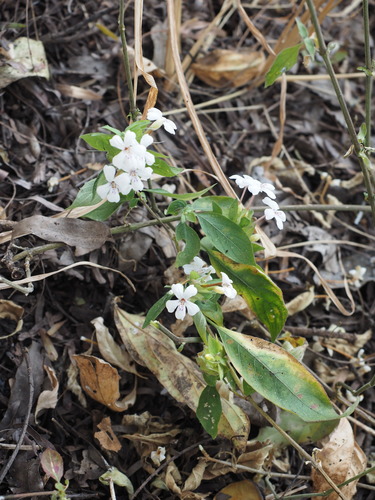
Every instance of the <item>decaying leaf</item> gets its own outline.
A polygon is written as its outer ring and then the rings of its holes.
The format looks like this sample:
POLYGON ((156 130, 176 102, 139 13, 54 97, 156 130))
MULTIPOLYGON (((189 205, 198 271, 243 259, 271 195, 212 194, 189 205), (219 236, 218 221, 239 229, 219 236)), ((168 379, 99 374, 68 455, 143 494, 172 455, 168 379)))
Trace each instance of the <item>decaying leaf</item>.
POLYGON ((235 482, 223 488, 214 498, 214 500, 262 500, 263 497, 260 492, 256 484, 252 481, 246 480, 242 480, 244 481, 235 482))
POLYGON ((96 221, 87 221, 69 218, 51 218, 40 215, 35 215, 24 219, 15 225, 12 232, 12 238, 17 238, 25 235, 32 234, 48 241, 53 242, 62 242, 68 245, 76 247, 76 255, 79 256, 101 247, 107 241, 111 239, 111 235, 109 229, 104 223, 96 221))
MULTIPOLYGON (((161 384, 166 388, 171 396, 181 403, 186 404, 195 412, 197 408, 200 395, 206 385, 201 372, 194 362, 177 351, 175 344, 166 336, 149 327, 142 330, 141 326, 144 321, 144 317, 129 314, 115 306, 115 322, 126 348, 136 362, 148 368, 158 379, 161 384)), ((221 399, 223 414, 220 420, 218 434, 232 440, 239 449, 244 449, 249 431, 249 420, 243 411, 236 405, 222 398, 221 399)))
POLYGON ((261 73, 265 59, 263 52, 258 52, 251 50, 230 50, 216 49, 208 55, 198 59, 191 67, 196 76, 209 85, 216 88, 231 87, 237 87, 247 83, 261 73))
POLYGON ((8 43, 9 49, 3 53, 6 59, 6 63, 0 67, 0 88, 3 88, 12 83, 20 79, 35 76, 43 77, 49 79, 48 63, 46 57, 44 47, 42 42, 25 37, 20 37, 12 43, 8 43))
POLYGON ((51 385, 51 389, 42 391, 38 399, 35 411, 35 419, 37 422, 37 417, 40 411, 44 409, 52 409, 56 407, 58 396, 59 383, 54 369, 48 365, 44 365, 44 369, 48 376, 51 385))
POLYGON ((285 304, 288 311, 288 316, 291 316, 305 309, 313 302, 315 295, 314 286, 310 286, 308 290, 300 294, 293 299, 289 303, 285 304))
MULTIPOLYGON (((362 472, 366 469, 367 458, 363 451, 355 441, 353 431, 348 419, 342 418, 336 429, 326 438, 322 442, 323 448, 315 453, 315 458, 321 462, 322 467, 334 482, 335 484, 339 484, 362 472)), ((318 471, 312 468, 312 477, 314 488, 314 492, 319 493, 331 488, 318 471)), ((358 479, 339 489, 347 500, 352 499, 356 492, 356 486, 358 479)), ((337 493, 333 492, 328 496, 323 497, 321 496, 315 498, 318 500, 339 500, 337 493)))
MULTIPOLYGON (((267 444, 256 441, 249 441, 243 453, 236 459, 236 464, 256 469, 262 469, 271 452, 273 448, 273 444, 267 444)), ((209 461, 203 477, 204 480, 211 480, 217 477, 231 473, 240 473, 242 472, 229 462, 227 464, 209 461)))
POLYGON ((0 299, 0 319, 9 319, 14 321, 17 323, 14 331, 7 335, 0 338, 5 338, 16 333, 22 329, 23 323, 22 317, 24 313, 23 307, 19 306, 12 301, 0 299))
POLYGON ((121 444, 114 432, 111 425, 111 421, 110 417, 105 417, 97 426, 100 430, 93 435, 99 442, 102 447, 107 450, 117 452, 122 448, 121 444))
POLYGON ((50 448, 47 448, 42 454, 40 464, 44 471, 47 476, 53 478, 57 482, 59 482, 63 476, 64 470, 63 460, 61 456, 57 451, 50 448))
POLYGON ((99 350, 104 359, 108 362, 122 369, 127 372, 139 375, 136 369, 134 361, 131 357, 128 352, 124 350, 115 342, 108 329, 104 324, 103 317, 99 317, 92 320, 91 322, 95 328, 99 350))
POLYGON ((93 399, 105 405, 112 410, 119 412, 125 411, 130 405, 126 398, 120 401, 119 382, 120 377, 116 369, 106 362, 94 356, 86 355, 75 355, 73 357, 77 363, 80 373, 80 380, 83 390, 93 399))

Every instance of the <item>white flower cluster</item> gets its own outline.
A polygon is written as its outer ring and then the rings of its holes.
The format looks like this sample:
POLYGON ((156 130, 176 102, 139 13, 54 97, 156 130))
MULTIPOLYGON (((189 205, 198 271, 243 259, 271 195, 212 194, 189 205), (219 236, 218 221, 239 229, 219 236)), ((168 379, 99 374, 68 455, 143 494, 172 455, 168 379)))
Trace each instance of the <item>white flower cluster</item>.
MULTIPOLYGON (((176 319, 184 319, 186 312, 191 316, 193 316, 199 312, 199 307, 189 299, 197 295, 198 289, 193 285, 188 285, 185 289, 181 283, 171 285, 171 290, 178 300, 167 300, 166 305, 167 310, 171 313, 175 312, 176 319)), ((210 273, 215 273, 215 269, 200 258, 195 256, 192 263, 183 266, 184 272, 188 275, 193 271, 199 275, 201 283, 207 283, 213 279, 210 273)), ((237 292, 232 285, 233 281, 228 277, 226 273, 222 272, 221 275, 221 285, 212 285, 212 290, 217 293, 222 294, 232 299, 236 297, 237 292)))
MULTIPOLYGON (((150 179, 153 171, 151 167, 155 161, 155 156, 146 149, 153 143, 153 139, 147 132, 138 143, 136 135, 132 130, 127 130, 122 138, 118 135, 114 135, 109 142, 112 147, 120 150, 118 154, 113 157, 112 161, 112 165, 105 165, 103 171, 107 182, 97 188, 98 195, 103 199, 116 203, 120 201, 120 194, 125 195, 129 194, 131 190, 138 192, 144 189, 143 181, 150 179)), ((162 126, 169 132, 174 134, 177 127, 171 120, 164 118, 160 110, 156 108, 151 108, 147 114, 147 119, 155 122, 150 126, 149 130, 156 130, 162 126)))
POLYGON ((264 192, 267 196, 261 201, 270 208, 265 209, 264 215, 267 220, 275 219, 278 229, 283 230, 283 224, 286 220, 286 214, 279 207, 279 206, 275 200, 276 196, 274 192, 276 187, 269 183, 263 183, 248 175, 232 175, 231 177, 241 189, 247 189, 254 196, 264 192))

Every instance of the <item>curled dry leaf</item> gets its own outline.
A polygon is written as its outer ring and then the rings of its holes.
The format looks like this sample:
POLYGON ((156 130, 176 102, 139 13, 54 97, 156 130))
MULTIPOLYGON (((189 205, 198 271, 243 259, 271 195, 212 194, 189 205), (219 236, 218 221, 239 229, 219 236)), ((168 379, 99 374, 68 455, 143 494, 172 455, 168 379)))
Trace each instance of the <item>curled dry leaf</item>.
POLYGON ((127 372, 139 375, 136 369, 134 361, 131 357, 128 352, 124 350, 115 342, 108 329, 104 324, 104 321, 102 317, 97 317, 91 321, 91 322, 95 328, 99 350, 104 359, 108 362, 122 369, 127 372))
POLYGON ((315 295, 314 286, 310 286, 308 291, 302 293, 297 296, 285 305, 288 311, 288 316, 291 316, 305 309, 313 302, 315 295))
MULTIPOLYGON (((322 441, 323 447, 315 454, 315 458, 321 462, 321 466, 334 482, 337 485, 364 471, 366 468, 367 460, 366 456, 355 440, 352 428, 347 418, 342 418, 337 427, 329 436, 322 441)), ((312 468, 312 477, 314 488, 314 492, 319 493, 331 488, 318 471, 312 468)), ((352 499, 356 492, 356 486, 358 479, 341 488, 340 490, 347 500, 352 499)), ((334 492, 328 496, 322 497, 316 497, 317 500, 338 500, 338 494, 334 492)))
MULTIPOLYGON (((197 410, 200 395, 206 386, 201 372, 196 364, 191 360, 177 351, 175 344, 166 336, 150 327, 144 329, 140 328, 144 321, 144 317, 129 314, 115 306, 115 322, 126 348, 137 363, 145 366, 157 377, 159 381, 176 400, 190 407, 193 411, 197 410)), ((242 450, 246 444, 250 426, 248 418, 238 406, 222 398, 221 399, 223 413, 220 420, 218 434, 232 440, 237 448, 242 450)))
POLYGON ((131 405, 126 399, 119 401, 120 394, 119 389, 119 381, 120 377, 116 369, 106 362, 94 356, 86 355, 75 355, 74 358, 79 368, 81 385, 83 390, 92 398, 100 403, 105 405, 112 410, 119 412, 125 411, 131 405))
POLYGON ((0 319, 9 319, 14 321, 17 323, 14 331, 7 335, 0 338, 5 338, 18 332, 23 327, 23 322, 22 318, 24 311, 23 307, 19 306, 12 301, 8 300, 0 300, 0 319))
POLYGON ((37 421, 38 414, 44 409, 52 409, 56 407, 58 396, 59 383, 54 369, 48 365, 44 365, 44 369, 47 374, 52 388, 49 390, 44 390, 39 396, 36 407, 35 412, 35 421, 37 421))
POLYGON ((216 49, 206 56, 200 58, 191 66, 192 70, 196 76, 209 85, 216 88, 231 87, 237 87, 245 84, 260 74, 265 61, 264 52, 255 52, 249 49, 238 51, 230 50, 216 49))
POLYGON ((122 448, 121 444, 114 432, 111 425, 111 421, 110 417, 105 417, 97 426, 100 431, 96 432, 94 436, 99 442, 102 447, 107 450, 117 452, 122 448))
POLYGON ((76 246, 76 255, 79 256, 101 247, 104 243, 112 238, 108 227, 101 222, 95 221, 86 221, 69 218, 51 218, 38 215, 34 215, 17 223, 12 232, 12 238, 17 238, 25 235, 32 234, 50 242, 62 242, 70 246, 76 246))

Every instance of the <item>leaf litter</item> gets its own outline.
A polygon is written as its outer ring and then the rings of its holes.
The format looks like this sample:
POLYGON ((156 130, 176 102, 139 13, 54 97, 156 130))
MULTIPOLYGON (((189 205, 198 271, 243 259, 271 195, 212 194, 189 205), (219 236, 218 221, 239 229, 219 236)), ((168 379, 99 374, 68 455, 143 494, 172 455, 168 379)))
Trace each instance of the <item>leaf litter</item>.
MULTIPOLYGON (((126 123, 127 93, 121 66, 121 48, 116 34, 118 6, 111 2, 104 4, 36 4, 28 14, 37 17, 29 25, 26 9, 8 1, 3 4, 1 66, 14 75, 12 84, 0 75, 2 113, 0 235, 3 262, 2 277, 21 286, 28 283, 24 260, 12 260, 15 255, 46 244, 63 244, 31 257, 31 278, 36 290, 27 296, 4 282, 0 283, 2 351, 0 465, 5 468, 23 425, 28 429, 14 463, 0 486, 1 495, 54 489, 51 481, 44 484, 41 470, 53 462, 70 482, 70 492, 91 498, 108 497, 108 485, 118 471, 125 476, 116 482, 117 498, 128 498, 124 488, 140 489, 137 498, 213 498, 221 492, 247 499, 252 488, 239 482, 239 474, 254 480, 254 470, 270 470, 273 487, 280 496, 302 488, 320 493, 327 487, 316 474, 309 483, 310 467, 263 422, 250 416, 240 405, 220 394, 227 416, 221 424, 220 440, 210 440, 195 419, 197 396, 206 384, 194 361, 198 349, 188 343, 181 352, 162 334, 140 330, 143 315, 162 294, 174 258, 173 247, 160 229, 126 236, 110 236, 109 225, 78 219, 93 208, 68 210, 82 184, 107 160, 84 147, 78 136, 106 125, 123 129, 126 123), (30 43, 39 39, 52 79, 41 66, 29 67, 30 43), (8 55, 12 45, 23 38, 27 41, 20 64, 8 55), (158 473, 150 455, 161 446, 167 449, 158 473), (111 300, 117 295, 119 303, 112 310, 111 300), (71 361, 75 359, 81 363, 81 373, 71 361), (123 313, 133 324, 123 325, 123 313), (59 325, 52 336, 44 333, 59 325), (33 388, 30 413, 27 402, 33 388), (283 468, 284 476, 272 476, 283 468), (43 459, 36 450, 44 450, 43 459)), ((272 2, 232 9, 232 2, 191 2, 183 5, 181 57, 187 70, 193 53, 203 57, 224 54, 232 63, 228 68, 199 66, 202 82, 186 73, 201 127, 200 140, 207 134, 226 177, 259 171, 264 178, 276 184, 284 203, 363 204, 363 181, 353 157, 342 158, 349 145, 335 99, 317 82, 288 81, 282 157, 271 158, 279 127, 279 93, 275 86, 265 91, 259 85, 274 57, 267 44, 276 52, 299 42, 293 8, 306 25, 307 15, 301 4, 274 7, 272 2), (240 64, 242 54, 248 55, 248 75, 240 64), (218 92, 215 81, 228 86, 218 92), (205 103, 224 94, 225 100, 205 103)), ((333 400, 335 381, 356 389, 371 378, 364 366, 373 369, 375 347, 373 333, 374 302, 374 236, 367 213, 335 212, 290 211, 285 232, 276 234, 269 226, 258 229, 268 255, 267 271, 283 292, 290 309, 284 332, 303 331, 309 345, 302 361, 317 374, 333 400), (359 266, 367 269, 363 279, 355 281, 350 271, 359 266)), ((316 452, 330 476, 339 482, 363 471, 374 452, 373 398, 367 391, 358 411, 323 440, 321 423, 302 424, 281 410, 276 419, 299 443, 324 450, 316 452)), ((147 106, 151 107, 159 87, 159 99, 166 111, 182 108, 172 67, 161 59, 167 51, 166 22, 156 2, 149 2, 143 14, 143 29, 153 32, 152 38, 141 37, 140 8, 128 5, 127 19, 137 17, 134 59, 145 80, 139 82, 139 107, 146 108, 146 93, 152 88, 147 106)), ((172 144, 167 138, 158 145, 160 152, 171 156, 174 165, 187 169, 184 181, 172 185, 178 194, 208 187, 215 163, 206 159, 184 110, 172 115, 184 132, 172 144)), ((324 30, 342 43, 346 57, 336 70, 355 69, 363 58, 361 40, 354 36, 349 48, 346 33, 361 33, 360 15, 345 19, 343 2, 339 2, 333 15, 324 18, 324 30)), ((243 302, 237 306, 227 302, 227 323, 242 333, 264 339, 265 331, 243 302)), ((362 115, 363 83, 360 78, 345 80, 344 91, 353 99, 356 114, 362 115)), ((346 498, 370 499, 374 491, 362 488, 363 478, 346 486, 346 498)), ((123 224, 129 215, 122 209, 111 221, 112 228, 123 224)), ((190 326, 187 321, 171 329, 181 337, 190 326)), ((133 22, 126 27, 131 46, 134 41, 133 22)), ((263 479, 257 479, 261 492, 271 494, 263 479)), ((316 76, 323 72, 318 63, 313 69, 316 76)), ((334 4, 327 2, 324 16, 334 4)), ((336 401, 343 412, 342 397, 336 401)))

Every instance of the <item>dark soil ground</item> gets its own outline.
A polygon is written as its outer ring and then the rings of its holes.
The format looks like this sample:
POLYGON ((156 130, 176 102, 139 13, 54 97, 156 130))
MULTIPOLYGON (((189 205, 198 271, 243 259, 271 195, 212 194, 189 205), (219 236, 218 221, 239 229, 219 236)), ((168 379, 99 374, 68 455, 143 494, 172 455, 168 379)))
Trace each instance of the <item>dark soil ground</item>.
MULTIPOLYGON (((165 467, 149 480, 155 468, 147 455, 155 448, 128 436, 165 432, 167 450, 181 476, 180 487, 197 464, 202 443, 209 456, 231 461, 231 443, 208 438, 191 410, 172 399, 146 367, 139 367, 140 378, 119 369, 121 398, 131 393, 137 377, 136 397, 125 413, 114 412, 84 394, 72 366, 73 355, 90 351, 99 357, 91 321, 99 316, 120 344, 113 317, 113 299, 118 297, 120 307, 130 313, 143 314, 162 296, 174 258, 162 233, 154 231, 118 237, 86 255, 76 256, 72 247, 62 246, 35 253, 30 262, 32 276, 47 273, 84 260, 110 269, 78 266, 34 283, 34 290, 28 296, 13 288, 2 288, 0 298, 23 308, 23 326, 14 334, 18 311, 4 301, 0 322, 0 494, 5 495, 53 490, 53 480, 45 482, 39 459, 42 451, 50 447, 62 456, 71 498, 110 498, 109 487, 98 480, 112 466, 127 475, 141 499, 212 498, 224 487, 241 479, 256 479, 263 494, 276 499, 264 479, 249 472, 229 473, 201 481, 193 492, 182 494, 164 490, 157 478, 165 480, 165 467), (59 385, 57 403, 35 415, 36 403, 42 391, 57 385, 44 366, 52 367, 59 385), (95 435, 104 417, 110 417, 112 433, 121 444, 119 451, 109 451, 95 435), (128 281, 112 270, 120 269, 134 285, 136 292, 128 281), (170 429, 180 429, 173 437, 170 429)), ((27 77, 0 88, 0 224, 3 238, 13 223, 36 214, 51 217, 71 205, 81 187, 105 164, 104 154, 90 150, 79 137, 107 125, 123 130, 128 124, 129 101, 120 45, 108 32, 118 33, 118 4, 114 1, 1 1, 0 70, 10 43, 23 36, 43 42, 51 78, 27 77)), ((277 160, 269 161, 279 130, 280 86, 249 85, 238 88, 214 88, 195 77, 188 85, 195 105, 224 96, 228 97, 200 110, 199 119, 225 175, 250 173, 252 165, 262 165, 269 181, 277 186, 279 205, 328 204, 366 205, 360 169, 354 157, 342 157, 351 144, 333 91, 327 80, 288 81, 283 147, 277 160)), ((309 341, 305 361, 331 390, 337 381, 347 382, 355 389, 372 379, 355 362, 358 350, 363 347, 366 365, 374 367, 375 340, 370 331, 374 328, 375 300, 374 228, 369 211, 289 211, 284 229, 280 233, 273 223, 262 225, 274 244, 300 254, 317 266, 347 310, 351 307, 342 279, 358 265, 367 269, 362 281, 349 284, 356 308, 352 315, 344 316, 328 298, 307 261, 291 256, 261 262, 283 292, 286 304, 314 285, 314 299, 308 307, 288 318, 285 331, 309 341)), ((165 112, 181 109, 171 117, 179 127, 175 138, 161 134, 160 151, 169 155, 175 165, 190 170, 182 182, 171 178, 177 192, 202 189, 213 183, 211 167, 203 152, 182 101, 178 87, 167 88, 167 79, 155 76, 159 91, 157 106, 165 112)), ((361 3, 341 2, 323 24, 326 40, 338 42, 336 73, 353 73, 364 63, 361 3)), ((275 44, 296 6, 295 2, 256 2, 245 3, 246 11, 271 46, 275 44)), ((144 56, 160 65, 167 29, 166 2, 146 0, 142 27, 144 56)), ((310 481, 299 478, 310 474, 310 468, 290 446, 267 464, 270 470, 286 476, 269 478, 278 497, 300 486, 310 487, 310 481)), ((182 59, 222 7, 221 0, 182 2, 182 59)), ((211 49, 261 49, 247 29, 236 8, 225 24, 216 30, 211 49)), ((1 239, 2 277, 12 281, 25 277, 25 260, 12 260, 17 253, 49 243, 29 234, 10 243, 1 239)), ((369 460, 374 460, 374 391, 368 390, 361 403, 362 413, 355 413, 353 427, 356 439, 369 460)), ((342 88, 357 129, 364 120, 364 78, 343 79, 342 88)), ((130 212, 125 205, 107 223, 110 227, 147 219, 142 209, 130 212)), ((250 324, 244 327, 241 312, 231 312, 226 318, 227 324, 259 337, 264 335, 250 324)), ((129 46, 133 46, 134 3, 127 2, 125 19, 129 46)), ((375 494, 367 477, 354 498, 371 500, 375 494)), ((291 72, 314 75, 326 72, 319 61, 306 70, 301 63, 291 72)), ((143 110, 149 88, 140 78, 136 105, 143 110)), ((253 419, 250 438, 255 438, 264 423, 253 419)), ((128 498, 125 488, 115 486, 117 500, 128 498)), ((375 27, 374 2, 370 2, 371 32, 375 27)), ((184 354, 193 358, 197 348, 185 347, 184 354)), ((217 183, 214 193, 224 194, 217 183)), ((165 313, 165 324, 172 323, 165 313)), ((305 448, 311 452, 316 443, 305 448)))

